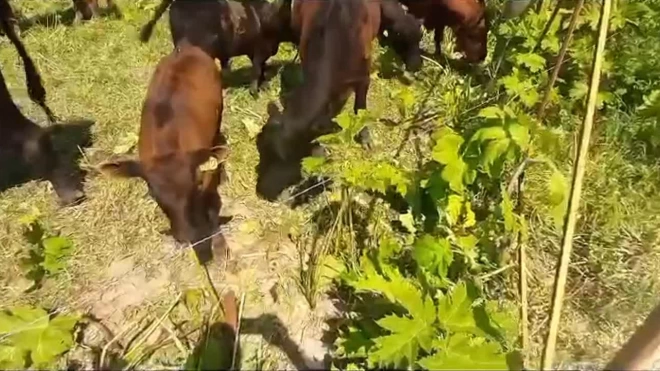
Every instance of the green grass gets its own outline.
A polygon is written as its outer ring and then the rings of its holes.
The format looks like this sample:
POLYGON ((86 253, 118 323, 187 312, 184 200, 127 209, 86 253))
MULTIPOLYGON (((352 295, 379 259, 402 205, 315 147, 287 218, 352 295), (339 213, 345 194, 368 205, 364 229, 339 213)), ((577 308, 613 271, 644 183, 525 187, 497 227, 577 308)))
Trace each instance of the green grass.
MULTIPOLYGON (((153 200, 149 199, 144 182, 107 179, 91 171, 85 185, 87 200, 78 206, 60 209, 51 188, 46 182, 30 182, 0 193, 0 305, 32 304, 85 312, 99 310, 99 302, 118 306, 124 312, 109 314, 109 327, 116 332, 146 313, 161 313, 182 290, 205 285, 189 255, 175 251, 161 232, 167 228, 166 220, 153 200), (16 254, 27 247, 18 219, 36 206, 42 213, 41 222, 49 229, 71 238, 76 248, 65 272, 44 281, 44 287, 30 293, 22 293, 21 271, 16 254), (132 285, 145 295, 135 298, 135 291, 124 290, 132 285), (118 262, 128 262, 123 272, 118 262)), ((625 145, 616 138, 599 137, 590 161, 583 210, 560 337, 564 360, 604 361, 655 303, 659 290, 658 236, 660 200, 656 185, 660 176, 657 165, 649 165, 630 157, 625 145)), ((99 19, 80 25, 34 26, 21 35, 45 82, 50 106, 62 120, 91 119, 93 146, 84 149, 82 165, 90 169, 113 154, 113 149, 137 133, 141 106, 151 74, 160 58, 172 49, 166 19, 161 20, 149 44, 139 44, 138 30, 152 14, 143 8, 154 2, 118 0, 124 19, 99 19)), ((218 289, 232 288, 246 295, 245 318, 257 318, 267 312, 277 315, 296 344, 308 338, 319 340, 325 312, 310 310, 298 284, 298 247, 287 237, 292 228, 303 228, 314 210, 328 200, 323 198, 297 211, 260 200, 255 194, 257 154, 254 138, 244 122, 251 120, 260 125, 265 122, 267 102, 278 100, 281 85, 279 72, 255 100, 245 86, 226 88, 223 127, 231 148, 228 170, 231 180, 221 188, 226 214, 234 216, 225 236, 234 258, 224 266, 213 265, 210 272, 218 289), (273 289, 278 295, 277 302, 270 296, 273 289)), ((542 169, 529 172, 527 196, 532 215, 530 248, 532 332, 537 355, 545 328, 560 234, 553 229, 540 200, 547 175, 542 169)), ((273 344, 272 322, 255 326, 254 334, 243 336, 244 368, 274 369, 290 363, 284 352, 273 344)), ((25 91, 22 68, 13 49, 2 39, 0 62, 14 98, 29 117, 42 124, 46 119, 41 111, 30 102, 25 91)), ((396 79, 375 78, 368 96, 369 109, 375 117, 396 117, 396 111, 389 94, 403 85, 396 79)), ((465 78, 444 69, 437 94, 443 122, 450 122, 464 110, 447 91, 460 91, 465 78)), ((397 128, 377 127, 376 132, 377 156, 392 156, 404 136, 397 128)), ((69 9, 70 1, 24 0, 16 3, 27 17, 69 9)), ((156 353, 144 366, 175 365, 186 356, 172 346, 156 353)), ((284 44, 270 65, 291 61, 296 54, 292 46, 284 44)), ((233 70, 250 65, 245 57, 234 61, 233 70)), ((412 161, 414 154, 409 145, 401 161, 412 161)), ((425 71, 439 72, 441 68, 427 63, 425 71)), ((420 92, 432 82, 428 80, 416 84, 420 92)), ((620 125, 614 117, 603 125, 620 125)))

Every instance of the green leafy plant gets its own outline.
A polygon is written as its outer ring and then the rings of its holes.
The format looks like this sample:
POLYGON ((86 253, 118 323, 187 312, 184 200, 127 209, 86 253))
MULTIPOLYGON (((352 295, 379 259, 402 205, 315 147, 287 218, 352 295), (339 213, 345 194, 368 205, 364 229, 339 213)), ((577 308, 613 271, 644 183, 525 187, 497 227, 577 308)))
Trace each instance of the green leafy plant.
POLYGON ((33 288, 38 288, 45 276, 57 274, 66 268, 66 262, 73 251, 73 243, 67 238, 60 236, 54 236, 48 235, 39 221, 40 212, 36 208, 33 212, 21 218, 20 223, 24 226, 24 230, 23 234, 26 240, 30 245, 21 260, 22 268, 26 273, 26 277, 34 282, 33 288))
POLYGON ((28 307, 16 307, 0 312, 0 369, 21 369, 29 367, 40 369, 54 366, 61 355, 71 349, 74 345, 73 330, 81 317, 74 315, 49 315, 44 309, 28 307))

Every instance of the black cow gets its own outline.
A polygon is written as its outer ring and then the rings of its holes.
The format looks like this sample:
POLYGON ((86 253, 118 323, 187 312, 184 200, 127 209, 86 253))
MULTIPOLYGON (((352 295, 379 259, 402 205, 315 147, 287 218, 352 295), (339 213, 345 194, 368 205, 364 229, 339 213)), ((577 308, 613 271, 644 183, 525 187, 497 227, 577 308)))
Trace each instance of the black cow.
POLYGON ((253 66, 250 90, 252 94, 256 94, 259 87, 264 80, 265 66, 268 59, 277 53, 281 41, 295 41, 290 26, 291 0, 279 0, 272 2, 265 0, 234 1, 220 0, 162 0, 153 17, 141 30, 141 42, 147 42, 156 23, 165 11, 170 7, 170 30, 175 47, 184 38, 204 49, 211 57, 219 59, 223 68, 228 68, 230 58, 237 56, 246 55, 251 59, 253 66))
MULTIPOLYGON (((23 160, 29 164, 34 175, 50 181, 63 204, 69 204, 80 200, 83 196, 76 169, 68 169, 59 159, 53 148, 49 131, 43 129, 24 116, 13 101, 8 90, 4 77, 0 71, 0 149, 2 153, 23 160)), ((42 107, 51 122, 56 121, 55 116, 46 104, 46 93, 42 83, 41 78, 23 44, 16 34, 15 30, 10 20, 13 15, 12 10, 7 0, 0 0, 0 27, 4 33, 15 47, 24 64, 28 93, 32 101, 42 107)))

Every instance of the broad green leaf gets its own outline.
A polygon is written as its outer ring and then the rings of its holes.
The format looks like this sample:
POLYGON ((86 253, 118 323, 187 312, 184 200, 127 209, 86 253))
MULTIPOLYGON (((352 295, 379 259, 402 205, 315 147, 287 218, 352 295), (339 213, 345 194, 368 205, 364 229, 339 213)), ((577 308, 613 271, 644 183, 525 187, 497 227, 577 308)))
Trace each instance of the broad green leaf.
POLYGON ((72 331, 78 320, 78 317, 68 316, 58 316, 53 319, 47 328, 42 331, 39 337, 35 339, 30 356, 35 365, 42 368, 52 364, 57 358, 61 354, 71 349, 74 343, 72 331))
POLYGON ((13 333, 14 335, 35 330, 40 331, 48 325, 49 317, 47 312, 40 308, 33 308, 24 306, 12 308, 11 312, 0 312, 0 334, 13 333))
POLYGON ((392 269, 382 268, 387 277, 384 277, 376 272, 375 268, 369 259, 363 258, 361 266, 363 275, 356 280, 348 280, 347 283, 355 288, 357 292, 362 291, 374 292, 384 296, 391 302, 401 305, 412 317, 424 317, 426 312, 423 300, 423 295, 421 291, 408 280, 404 278, 396 268, 392 269))
POLYGON ((70 349, 73 345, 73 329, 80 317, 61 315, 50 320, 47 312, 40 308, 18 307, 12 309, 11 313, 5 312, 0 313, 0 331, 8 334, 7 342, 28 355, 37 368, 45 368, 53 364, 59 355, 70 349))
POLYGON ((514 142, 520 147, 523 151, 527 149, 530 141, 530 136, 528 128, 519 124, 511 124, 508 128, 509 133, 514 142))
POLYGON ((0 369, 5 370, 16 370, 25 368, 25 363, 27 352, 17 347, 10 346, 0 345, 0 369))
POLYGON ((435 354, 421 360, 417 363, 424 368, 430 370, 507 370, 508 366, 506 360, 506 355, 501 353, 500 347, 496 344, 487 342, 482 338, 471 338, 463 334, 458 334, 451 337, 447 350, 442 350, 435 354))
POLYGON ((416 262, 421 266, 436 274, 441 278, 446 278, 449 267, 453 261, 453 255, 450 244, 446 239, 438 239, 429 235, 425 235, 416 241, 413 250, 413 255, 416 262))
POLYGON ((302 166, 305 172, 309 174, 313 174, 317 173, 320 169, 326 162, 326 158, 322 157, 318 157, 312 156, 313 157, 308 157, 304 158, 302 162, 302 166))
POLYGON ((492 176, 494 176, 497 174, 492 174, 491 170, 496 161, 507 152, 511 143, 511 139, 505 138, 507 139, 492 140, 494 141, 489 142, 481 159, 481 163, 483 170, 492 176))
POLYGON ((502 119, 502 120, 506 117, 504 112, 497 106, 490 106, 480 110, 478 114, 479 117, 482 117, 488 119, 502 119))
MULTIPOLYGON (((427 351, 431 350, 431 346, 435 333, 435 328, 432 324, 436 317, 433 313, 434 307, 431 301, 430 307, 433 321, 427 321, 422 318, 413 318, 399 317, 395 315, 387 316, 378 321, 378 325, 388 330, 392 334, 374 339, 377 349, 368 356, 371 363, 381 366, 388 366, 401 367, 414 363, 418 356, 420 347, 427 351)), ((428 297, 426 301, 430 301, 428 297)))
POLYGON ((444 330, 455 332, 461 332, 474 333, 478 331, 472 307, 473 303, 468 296, 466 282, 461 282, 451 290, 451 292, 441 297, 438 307, 438 318, 444 330))
POLYGON ((449 185, 450 189, 458 193, 462 193, 464 189, 464 176, 467 170, 467 165, 463 160, 459 158, 445 166, 441 173, 442 179, 446 181, 449 185))
POLYGON ((525 53, 521 54, 516 54, 516 61, 518 65, 523 65, 527 67, 531 72, 537 72, 545 69, 546 59, 539 55, 534 53, 525 53))
POLYGON ((494 126, 492 127, 485 127, 478 130, 473 136, 472 141, 483 142, 483 141, 507 138, 507 134, 503 127, 499 126, 494 126))
POLYGON ((519 325, 516 305, 510 302, 504 302, 501 306, 498 302, 492 301, 488 301, 486 304, 486 310, 490 319, 491 324, 497 328, 501 334, 503 339, 510 345, 513 345, 517 340, 519 328, 519 325))
POLYGON ((44 261, 42 264, 44 268, 48 273, 52 274, 56 273, 65 268, 65 260, 71 255, 73 248, 73 244, 69 239, 57 236, 55 237, 49 237, 43 240, 42 242, 44 249, 44 261))
POLYGON ((463 207, 463 203, 464 199, 461 195, 449 195, 447 205, 445 211, 446 216, 449 226, 455 225, 459 221, 463 207))
POLYGON ((548 183, 548 192, 549 190, 548 200, 551 206, 551 215, 553 218, 558 229, 563 223, 564 216, 568 202, 568 194, 569 188, 566 180, 562 173, 557 170, 555 170, 551 176, 548 183))
POLYGON ((588 86, 585 82, 581 81, 577 81, 570 90, 569 93, 571 100, 575 101, 579 101, 583 99, 587 95, 588 91, 588 86))
POLYGON ((444 126, 443 128, 439 129, 434 136, 436 143, 433 149, 432 158, 439 163, 446 165, 453 163, 460 159, 459 150, 464 141, 462 137, 458 135, 452 130, 444 126))

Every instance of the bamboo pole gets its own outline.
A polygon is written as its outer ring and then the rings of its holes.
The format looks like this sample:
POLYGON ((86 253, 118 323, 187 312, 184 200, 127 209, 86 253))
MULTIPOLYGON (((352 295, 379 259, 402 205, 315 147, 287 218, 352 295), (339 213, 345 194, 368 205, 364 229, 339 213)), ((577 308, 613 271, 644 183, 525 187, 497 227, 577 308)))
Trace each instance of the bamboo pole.
POLYGON ((577 218, 588 151, 601 76, 602 62, 606 41, 612 4, 612 0, 603 0, 599 29, 599 34, 593 61, 591 81, 588 94, 587 109, 585 114, 577 156, 575 164, 570 196, 565 217, 561 251, 561 258, 556 277, 549 329, 542 360, 542 370, 548 370, 552 368, 561 313, 573 240, 577 218))
MULTIPOLYGON (((568 30, 559 53, 550 79, 545 90, 543 99, 539 107, 538 116, 542 117, 546 107, 549 103, 552 90, 557 79, 565 58, 567 50, 570 45, 577 23, 578 18, 584 4, 584 0, 578 0, 578 1, 574 8, 570 21, 568 30)), ((552 18, 549 22, 553 22, 552 18)))

